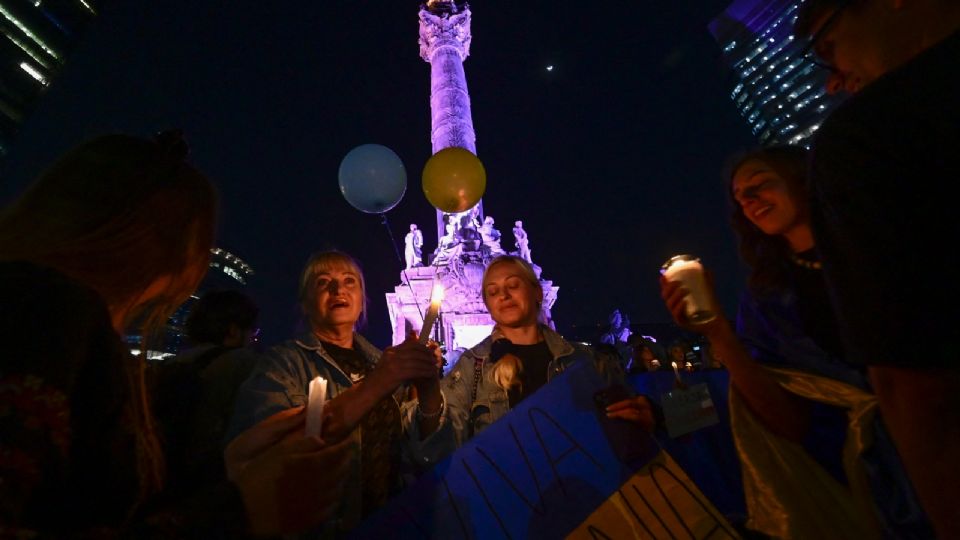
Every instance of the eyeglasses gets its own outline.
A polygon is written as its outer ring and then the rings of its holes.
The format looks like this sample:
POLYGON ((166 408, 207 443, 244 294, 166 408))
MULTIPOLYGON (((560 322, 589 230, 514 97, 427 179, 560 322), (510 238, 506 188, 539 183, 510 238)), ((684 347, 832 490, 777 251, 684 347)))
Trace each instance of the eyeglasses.
POLYGON ((801 51, 801 55, 804 60, 818 67, 831 72, 833 72, 837 69, 833 66, 820 60, 815 50, 816 45, 821 38, 834 26, 843 10, 851 4, 853 0, 844 0, 836 6, 834 10, 826 19, 819 29, 810 36, 805 47, 801 51))

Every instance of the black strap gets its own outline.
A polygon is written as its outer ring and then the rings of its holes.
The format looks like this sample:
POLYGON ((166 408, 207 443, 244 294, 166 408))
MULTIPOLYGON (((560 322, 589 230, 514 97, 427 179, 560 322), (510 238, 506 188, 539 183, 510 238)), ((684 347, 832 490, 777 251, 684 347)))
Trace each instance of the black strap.
POLYGON ((477 396, 479 384, 482 377, 482 371, 484 362, 482 358, 476 356, 475 361, 474 382, 471 397, 471 404, 475 402, 477 396))

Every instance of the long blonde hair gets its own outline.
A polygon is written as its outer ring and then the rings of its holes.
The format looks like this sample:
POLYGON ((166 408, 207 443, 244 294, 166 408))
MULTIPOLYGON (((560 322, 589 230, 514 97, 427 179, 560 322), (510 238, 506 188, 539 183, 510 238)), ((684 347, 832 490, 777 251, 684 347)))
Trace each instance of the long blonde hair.
POLYGON ((492 377, 497 386, 506 391, 515 390, 519 393, 523 391, 522 378, 524 370, 522 360, 513 354, 507 353, 498 359, 492 372, 492 377))
MULTIPOLYGON (((27 261, 54 269, 96 291, 112 313, 125 313, 121 324, 138 326, 144 338, 157 335, 176 308, 195 290, 206 270, 213 241, 218 198, 211 183, 184 160, 187 147, 177 132, 169 132, 151 140, 125 135, 107 135, 88 140, 68 151, 34 181, 16 201, 0 213, 0 260, 27 261), (169 286, 145 303, 144 292, 160 278, 169 277, 169 286)), ((138 359, 126 363, 125 376, 131 397, 128 412, 134 427, 141 500, 163 487, 164 461, 144 381, 145 361, 138 359)))

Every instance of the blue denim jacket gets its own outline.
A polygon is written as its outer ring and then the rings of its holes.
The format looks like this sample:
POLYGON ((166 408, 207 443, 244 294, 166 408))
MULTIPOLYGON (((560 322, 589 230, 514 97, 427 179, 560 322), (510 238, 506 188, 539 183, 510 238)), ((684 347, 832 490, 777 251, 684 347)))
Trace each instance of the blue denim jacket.
MULTIPOLYGON (((304 334, 300 338, 283 342, 268 350, 251 375, 239 389, 232 422, 228 434, 228 440, 273 414, 286 409, 307 404, 308 383, 318 375, 328 380, 327 399, 333 399, 356 383, 336 363, 313 334, 304 334)), ((329 520, 318 530, 302 537, 306 538, 322 538, 337 537, 356 526, 360 522, 362 497, 360 451, 362 440, 361 430, 356 428, 351 435, 357 446, 349 479, 347 483, 341 507, 334 519, 329 520)), ((354 348, 362 354, 371 365, 376 365, 382 353, 359 334, 354 334, 354 348)), ((413 415, 404 413, 404 409, 413 405, 400 402, 401 389, 394 396, 401 408, 401 415, 405 425, 413 415)), ((409 451, 405 451, 403 463, 409 463, 409 451)))
MULTIPOLYGON (((489 361, 492 343, 503 336, 499 329, 495 328, 492 334, 481 342, 461 355, 456 364, 440 383, 445 406, 440 425, 434 433, 412 448, 414 460, 423 465, 431 465, 445 458, 477 433, 506 415, 510 409, 508 393, 495 382, 493 374, 496 363, 489 361), (476 400, 471 400, 475 382, 475 368, 478 358, 482 363, 482 377, 477 388, 476 400)), ((569 343, 560 335, 546 326, 540 327, 553 359, 548 366, 547 382, 575 363, 581 361, 592 361, 609 385, 626 379, 617 358, 597 353, 586 346, 569 343)), ((417 427, 412 410, 408 410, 411 432, 416 433, 417 427)))

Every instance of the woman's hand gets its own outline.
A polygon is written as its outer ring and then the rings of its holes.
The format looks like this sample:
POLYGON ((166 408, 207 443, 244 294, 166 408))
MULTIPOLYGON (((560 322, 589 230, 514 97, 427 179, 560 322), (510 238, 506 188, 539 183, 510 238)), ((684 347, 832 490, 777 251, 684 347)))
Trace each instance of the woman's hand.
POLYGON ((430 340, 426 346, 433 356, 434 360, 434 366, 432 374, 428 377, 415 379, 412 381, 416 389, 419 398, 423 405, 425 400, 431 404, 435 403, 439 403, 439 382, 444 362, 444 358, 438 342, 430 340), (435 395, 437 400, 432 399, 435 395))
POLYGON ((228 444, 224 453, 224 458, 227 477, 230 481, 235 481, 242 471, 254 460, 282 441, 293 440, 303 437, 305 424, 305 407, 301 406, 284 410, 274 414, 246 430, 240 434, 228 444))
POLYGON ((716 313, 717 317, 707 323, 692 324, 686 314, 686 309, 688 289, 684 288, 680 282, 667 280, 664 276, 660 275, 661 296, 675 323, 685 330, 705 335, 709 338, 713 334, 726 330, 730 330, 729 323, 723 315, 716 297, 712 273, 705 269, 705 275, 710 302, 716 313))
POLYGON ((656 422, 653 407, 649 400, 644 396, 635 396, 617 402, 612 404, 606 408, 607 417, 612 418, 620 418, 629 421, 638 425, 648 432, 653 432, 656 422))
POLYGON ((368 376, 368 380, 373 379, 374 384, 379 384, 384 391, 384 395, 391 393, 402 384, 421 379, 438 379, 437 356, 427 346, 420 344, 415 334, 411 333, 406 340, 398 345, 386 348, 372 373, 368 376))
MULTIPOLYGON (((324 409, 323 434, 324 439, 330 442, 339 441, 347 437, 369 411, 380 401, 387 398, 403 384, 423 379, 436 381, 438 377, 436 358, 432 351, 418 342, 415 334, 411 333, 410 337, 399 345, 385 349, 372 372, 365 377, 362 382, 342 391, 334 398, 326 403, 324 409)), ((439 391, 437 392, 439 406, 439 391)))
POLYGON ((428 340, 426 347, 433 353, 435 359, 438 376, 442 371, 445 361, 442 350, 439 343, 432 340, 428 340))
POLYGON ((249 533, 256 535, 274 535, 304 531, 323 522, 334 514, 343 495, 344 482, 348 474, 353 448, 348 439, 333 446, 316 437, 303 437, 304 419, 303 406, 277 413, 244 432, 228 445, 224 455, 229 479, 237 485, 247 511, 249 533))

